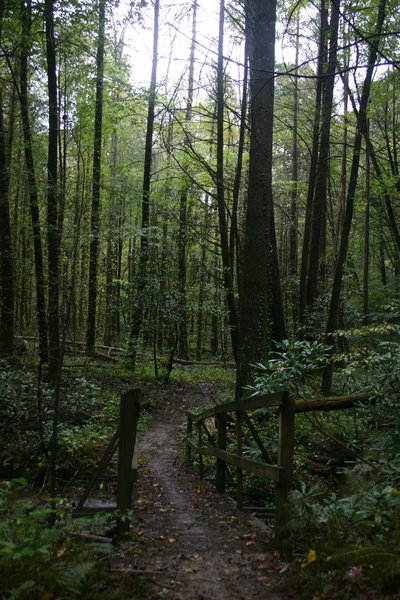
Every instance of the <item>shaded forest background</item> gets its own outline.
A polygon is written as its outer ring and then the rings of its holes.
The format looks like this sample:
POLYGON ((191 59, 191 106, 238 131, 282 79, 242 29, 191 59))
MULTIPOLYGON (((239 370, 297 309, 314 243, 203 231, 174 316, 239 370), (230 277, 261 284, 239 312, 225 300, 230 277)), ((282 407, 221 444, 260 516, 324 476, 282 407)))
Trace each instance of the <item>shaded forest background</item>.
MULTIPOLYGON (((96 344, 127 348, 132 363, 147 350, 164 359, 174 350, 179 358, 238 357, 242 364, 265 361, 272 344, 286 338, 331 339, 332 331, 368 324, 385 303, 397 302, 400 237, 397 224, 399 182, 397 94, 398 78, 397 4, 392 2, 344 4, 332 3, 279 5, 277 23, 279 42, 290 49, 291 63, 279 64, 270 51, 270 65, 254 67, 259 39, 251 23, 257 3, 227 2, 221 4, 219 33, 207 54, 196 27, 197 3, 182 3, 176 10, 175 27, 187 30, 187 57, 180 57, 181 72, 157 74, 159 19, 164 20, 163 6, 133 2, 121 21, 121 10, 109 3, 1 2, 0 174, 1 178, 1 354, 11 355, 18 336, 32 336, 53 382, 60 366, 64 342, 84 343, 87 355, 93 354, 96 344), (254 106, 261 94, 247 85, 262 72, 261 90, 268 88, 263 110, 273 114, 272 156, 264 147, 264 170, 271 178, 257 191, 249 174, 257 159, 250 147, 258 134, 254 106), (150 88, 133 84, 135 69, 123 47, 128 28, 150 26, 154 37, 150 88), (246 337, 257 336, 257 301, 267 323, 261 341, 242 349, 246 337), (257 197, 268 213, 265 232, 257 230, 257 197), (242 323, 255 314, 251 332, 242 323), (258 299, 248 306, 248 296, 258 299), (231 57, 241 54, 239 64, 231 57)), ((274 34, 275 15, 272 10, 270 39, 274 34)))

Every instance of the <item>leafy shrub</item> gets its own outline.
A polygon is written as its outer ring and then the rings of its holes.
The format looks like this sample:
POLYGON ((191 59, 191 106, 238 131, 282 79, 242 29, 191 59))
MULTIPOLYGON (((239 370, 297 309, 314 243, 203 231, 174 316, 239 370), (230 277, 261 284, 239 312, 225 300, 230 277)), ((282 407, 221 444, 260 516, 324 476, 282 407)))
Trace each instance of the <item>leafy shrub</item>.
POLYGON ((255 395, 262 395, 272 393, 287 388, 291 389, 299 395, 306 393, 306 383, 312 379, 318 373, 327 361, 327 357, 330 347, 314 340, 313 342, 303 340, 295 341, 284 340, 278 344, 279 350, 271 353, 273 357, 266 364, 260 363, 253 365, 255 369, 255 374, 252 385, 245 388, 255 395))
POLYGON ((90 562, 87 555, 85 562, 86 566, 85 577, 82 571, 74 578, 66 579, 63 570, 75 569, 82 564, 82 551, 69 536, 68 528, 61 521, 54 527, 49 525, 49 517, 55 513, 50 507, 36 505, 32 500, 21 501, 17 499, 28 492, 22 486, 25 480, 21 479, 15 482, 5 482, 0 486, 0 570, 2 574, 0 589, 5 598, 31 599, 42 598, 44 594, 50 590, 54 592, 50 597, 76 598, 78 587, 83 589, 84 579, 95 564, 92 556, 90 562))

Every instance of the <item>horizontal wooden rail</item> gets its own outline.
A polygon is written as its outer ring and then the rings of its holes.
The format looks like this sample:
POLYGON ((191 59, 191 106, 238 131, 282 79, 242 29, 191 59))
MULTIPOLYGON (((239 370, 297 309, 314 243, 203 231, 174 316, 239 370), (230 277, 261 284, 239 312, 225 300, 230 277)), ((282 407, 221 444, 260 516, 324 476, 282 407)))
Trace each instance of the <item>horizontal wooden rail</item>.
POLYGON ((266 396, 252 396, 235 401, 221 404, 205 410, 200 413, 188 412, 187 415, 194 423, 210 418, 219 414, 228 413, 236 411, 241 411, 252 410, 260 408, 281 406, 283 401, 282 398, 285 393, 276 393, 266 396))
MULTIPOLYGON (((361 403, 375 400, 378 395, 374 392, 300 400, 295 403, 286 391, 262 396, 253 396, 242 398, 238 401, 221 404, 198 413, 187 411, 187 437, 185 438, 188 458, 191 459, 191 452, 195 451, 199 455, 200 477, 204 472, 203 456, 216 457, 216 487, 219 492, 225 492, 226 464, 234 465, 237 472, 236 482, 238 507, 242 507, 242 491, 243 483, 242 472, 247 471, 272 480, 277 483, 276 516, 276 533, 280 536, 287 519, 287 499, 292 486, 293 473, 294 431, 295 414, 311 411, 328 411, 345 409, 355 407, 361 403), (269 408, 279 416, 278 456, 277 465, 267 464, 271 459, 246 411, 255 410, 261 408, 269 408), (248 430, 255 440, 265 462, 257 461, 242 456, 243 448, 243 423, 247 424, 248 430), (227 451, 227 413, 234 415, 234 426, 236 430, 236 454, 227 451), (203 421, 215 418, 218 438, 214 441, 203 421), (206 432, 209 445, 203 445, 202 430, 206 432), (196 426, 198 443, 195 443, 191 437, 196 426)), ((400 392, 400 389, 385 390, 384 394, 400 392)), ((271 513, 271 508, 265 512, 271 513)))
POLYGON ((200 447, 191 440, 187 439, 186 442, 191 448, 202 455, 211 456, 222 459, 224 462, 232 465, 252 473, 264 476, 276 482, 281 480, 284 469, 273 465, 263 463, 224 451, 218 448, 212 447, 200 447))
POLYGON ((236 467, 236 480, 237 502, 238 506, 242 507, 243 489, 243 470, 252 473, 273 481, 277 484, 276 519, 276 531, 279 536, 283 526, 287 519, 287 497, 292 486, 293 466, 294 434, 294 403, 286 391, 265 396, 253 396, 215 406, 200 413, 187 412, 187 435, 185 439, 187 456, 190 461, 192 451, 197 452, 199 459, 199 471, 202 478, 204 469, 203 456, 208 456, 216 458, 216 487, 219 492, 225 492, 226 482, 226 464, 236 467), (265 461, 267 453, 258 434, 246 413, 248 411, 271 407, 279 411, 279 437, 277 466, 266 462, 256 461, 243 456, 243 424, 247 422, 248 430, 255 440, 265 461), (230 413, 234 414, 236 449, 236 454, 227 451, 228 420, 226 416, 230 413), (217 433, 215 442, 203 422, 214 417, 217 433), (207 435, 209 445, 203 444, 202 432, 204 428, 207 435), (195 427, 197 431, 197 444, 192 438, 195 432, 195 427))
MULTIPOLYGON (((327 411, 338 410, 355 407, 359 403, 365 402, 377 397, 376 392, 365 392, 367 393, 362 393, 343 396, 339 396, 316 398, 296 401, 295 406, 295 412, 298 413, 316 410, 321 411, 327 411)), ((394 393, 394 389, 387 393, 394 393)))

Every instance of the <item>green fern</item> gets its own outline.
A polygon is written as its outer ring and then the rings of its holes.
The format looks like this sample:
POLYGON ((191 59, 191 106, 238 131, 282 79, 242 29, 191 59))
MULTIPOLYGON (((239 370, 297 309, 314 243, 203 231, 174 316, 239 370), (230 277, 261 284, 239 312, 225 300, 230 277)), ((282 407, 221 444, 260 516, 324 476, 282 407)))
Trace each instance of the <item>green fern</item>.
POLYGON ((58 578, 58 582, 65 588, 63 600, 68 600, 79 597, 88 574, 96 563, 93 561, 87 561, 74 565, 60 566, 60 572, 58 578))
POLYGON ((26 600, 31 599, 35 597, 39 597, 44 592, 44 588, 37 585, 35 581, 29 580, 24 582, 17 587, 9 591, 7 596, 7 600, 26 600))

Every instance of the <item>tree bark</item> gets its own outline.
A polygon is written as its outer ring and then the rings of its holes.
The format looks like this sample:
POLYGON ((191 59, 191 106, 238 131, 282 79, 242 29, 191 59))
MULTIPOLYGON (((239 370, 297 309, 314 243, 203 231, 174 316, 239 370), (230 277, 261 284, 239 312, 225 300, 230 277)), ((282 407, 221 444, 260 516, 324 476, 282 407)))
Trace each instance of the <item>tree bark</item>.
POLYGON ((141 224, 142 230, 136 286, 133 303, 132 319, 130 337, 130 350, 131 368, 135 370, 139 337, 141 332, 143 319, 143 303, 147 280, 147 273, 149 258, 149 245, 148 240, 150 220, 150 193, 152 158, 152 151, 155 111, 157 77, 158 55, 159 17, 159 12, 160 0, 155 0, 154 9, 153 48, 152 66, 147 115, 147 122, 143 179, 142 194, 142 207, 141 224))
MULTIPOLYGON (((178 312, 179 324, 178 330, 179 336, 178 353, 182 358, 187 359, 189 355, 187 326, 186 271, 187 206, 188 194, 190 184, 189 180, 185 177, 180 197, 179 223, 178 242, 178 276, 179 298, 179 308, 178 312)), ((192 112, 194 89, 194 75, 195 53, 197 30, 197 11, 198 7, 197 0, 194 0, 192 6, 192 36, 189 63, 189 70, 187 96, 185 119, 185 124, 188 126, 192 119, 192 112)), ((185 137, 184 147, 188 145, 185 137)), ((191 132, 188 132, 189 137, 191 132)))
POLYGON ((60 249, 58 213, 58 98, 56 56, 56 44, 54 28, 54 0, 45 0, 44 8, 46 31, 46 56, 48 99, 48 122, 49 126, 48 137, 47 182, 47 236, 48 258, 48 316, 49 347, 48 382, 55 383, 60 367, 60 338, 59 315, 59 253, 60 249))
POLYGON ((321 116, 321 126, 319 150, 319 155, 316 168, 315 190, 312 217, 307 285, 307 294, 306 298, 307 306, 311 307, 317 298, 319 291, 319 283, 324 270, 322 265, 325 257, 326 235, 326 219, 328 186, 330 139, 334 87, 337 62, 337 50, 340 0, 331 0, 331 7, 329 51, 323 97, 321 116))
MULTIPOLYGON (((373 41, 370 46, 367 69, 363 84, 356 124, 356 130, 354 140, 352 162, 349 179, 343 228, 335 270, 328 316, 326 331, 328 342, 332 344, 334 342, 332 333, 336 330, 338 318, 340 298, 344 268, 347 253, 354 208, 354 203, 358 179, 358 175, 361 151, 362 138, 367 136, 367 111, 373 74, 378 53, 380 36, 385 18, 386 0, 380 0, 378 12, 376 28, 373 41)), ((332 382, 332 364, 328 363, 323 372, 322 391, 324 395, 328 395, 330 391, 332 382)))
POLYGON ((248 20, 250 81, 250 149, 248 183, 248 198, 245 217, 239 323, 239 344, 237 374, 237 396, 241 395, 243 385, 249 384, 252 363, 265 361, 274 341, 278 341, 284 337, 285 331, 278 265, 274 220, 272 190, 272 151, 273 131, 275 44, 276 5, 274 1, 267 3, 263 0, 248 0, 246 4, 248 20))
POLYGON ((92 204, 91 207, 91 232, 89 254, 88 306, 88 310, 86 336, 86 351, 88 355, 93 354, 95 349, 96 333, 97 298, 98 261, 100 242, 100 206, 101 184, 101 161, 102 139, 103 105, 104 56, 105 28, 105 0, 100 0, 99 4, 97 53, 96 58, 96 91, 95 108, 93 154, 92 204))
POLYGON ((305 221, 304 228, 300 280, 299 314, 300 323, 304 324, 306 307, 307 307, 307 287, 310 259, 310 246, 316 175, 319 150, 321 111, 323 87, 323 74, 326 63, 326 36, 328 27, 327 10, 325 0, 321 0, 320 13, 320 31, 316 89, 313 130, 313 134, 308 182, 305 221))
MULTIPOLYGON (((0 88, 0 355, 8 356, 12 354, 14 345, 14 267, 12 237, 9 204, 9 154, 7 151, 8 140, 11 132, 7 135, 3 106, 3 90, 0 88)), ((2 39, 4 7, 4 0, 0 0, 0 46, 2 39)), ((13 117, 10 116, 10 123, 13 117)))
POLYGON ((228 317, 233 357, 237 360, 238 336, 237 311, 234 289, 233 265, 231 263, 231 255, 229 245, 229 235, 225 201, 224 168, 224 110, 225 104, 224 79, 224 58, 223 54, 224 34, 224 22, 225 4, 224 0, 220 0, 219 31, 217 78, 217 159, 216 176, 217 202, 219 222, 219 227, 224 287, 225 294, 228 311, 228 317))
POLYGON ((370 174, 370 161, 369 152, 367 148, 366 153, 365 191, 365 208, 364 229, 363 252, 363 321, 364 325, 368 325, 369 321, 369 260, 370 238, 370 201, 371 197, 370 174))
POLYGON ((22 0, 20 7, 22 30, 20 60, 20 74, 19 97, 21 112, 21 117, 24 145, 24 154, 25 160, 33 238, 35 272, 36 292, 36 309, 38 326, 40 359, 43 364, 48 361, 48 334, 47 313, 45 291, 45 280, 42 237, 41 230, 38 197, 38 191, 35 170, 28 99, 28 58, 30 43, 31 17, 31 0, 22 0))

